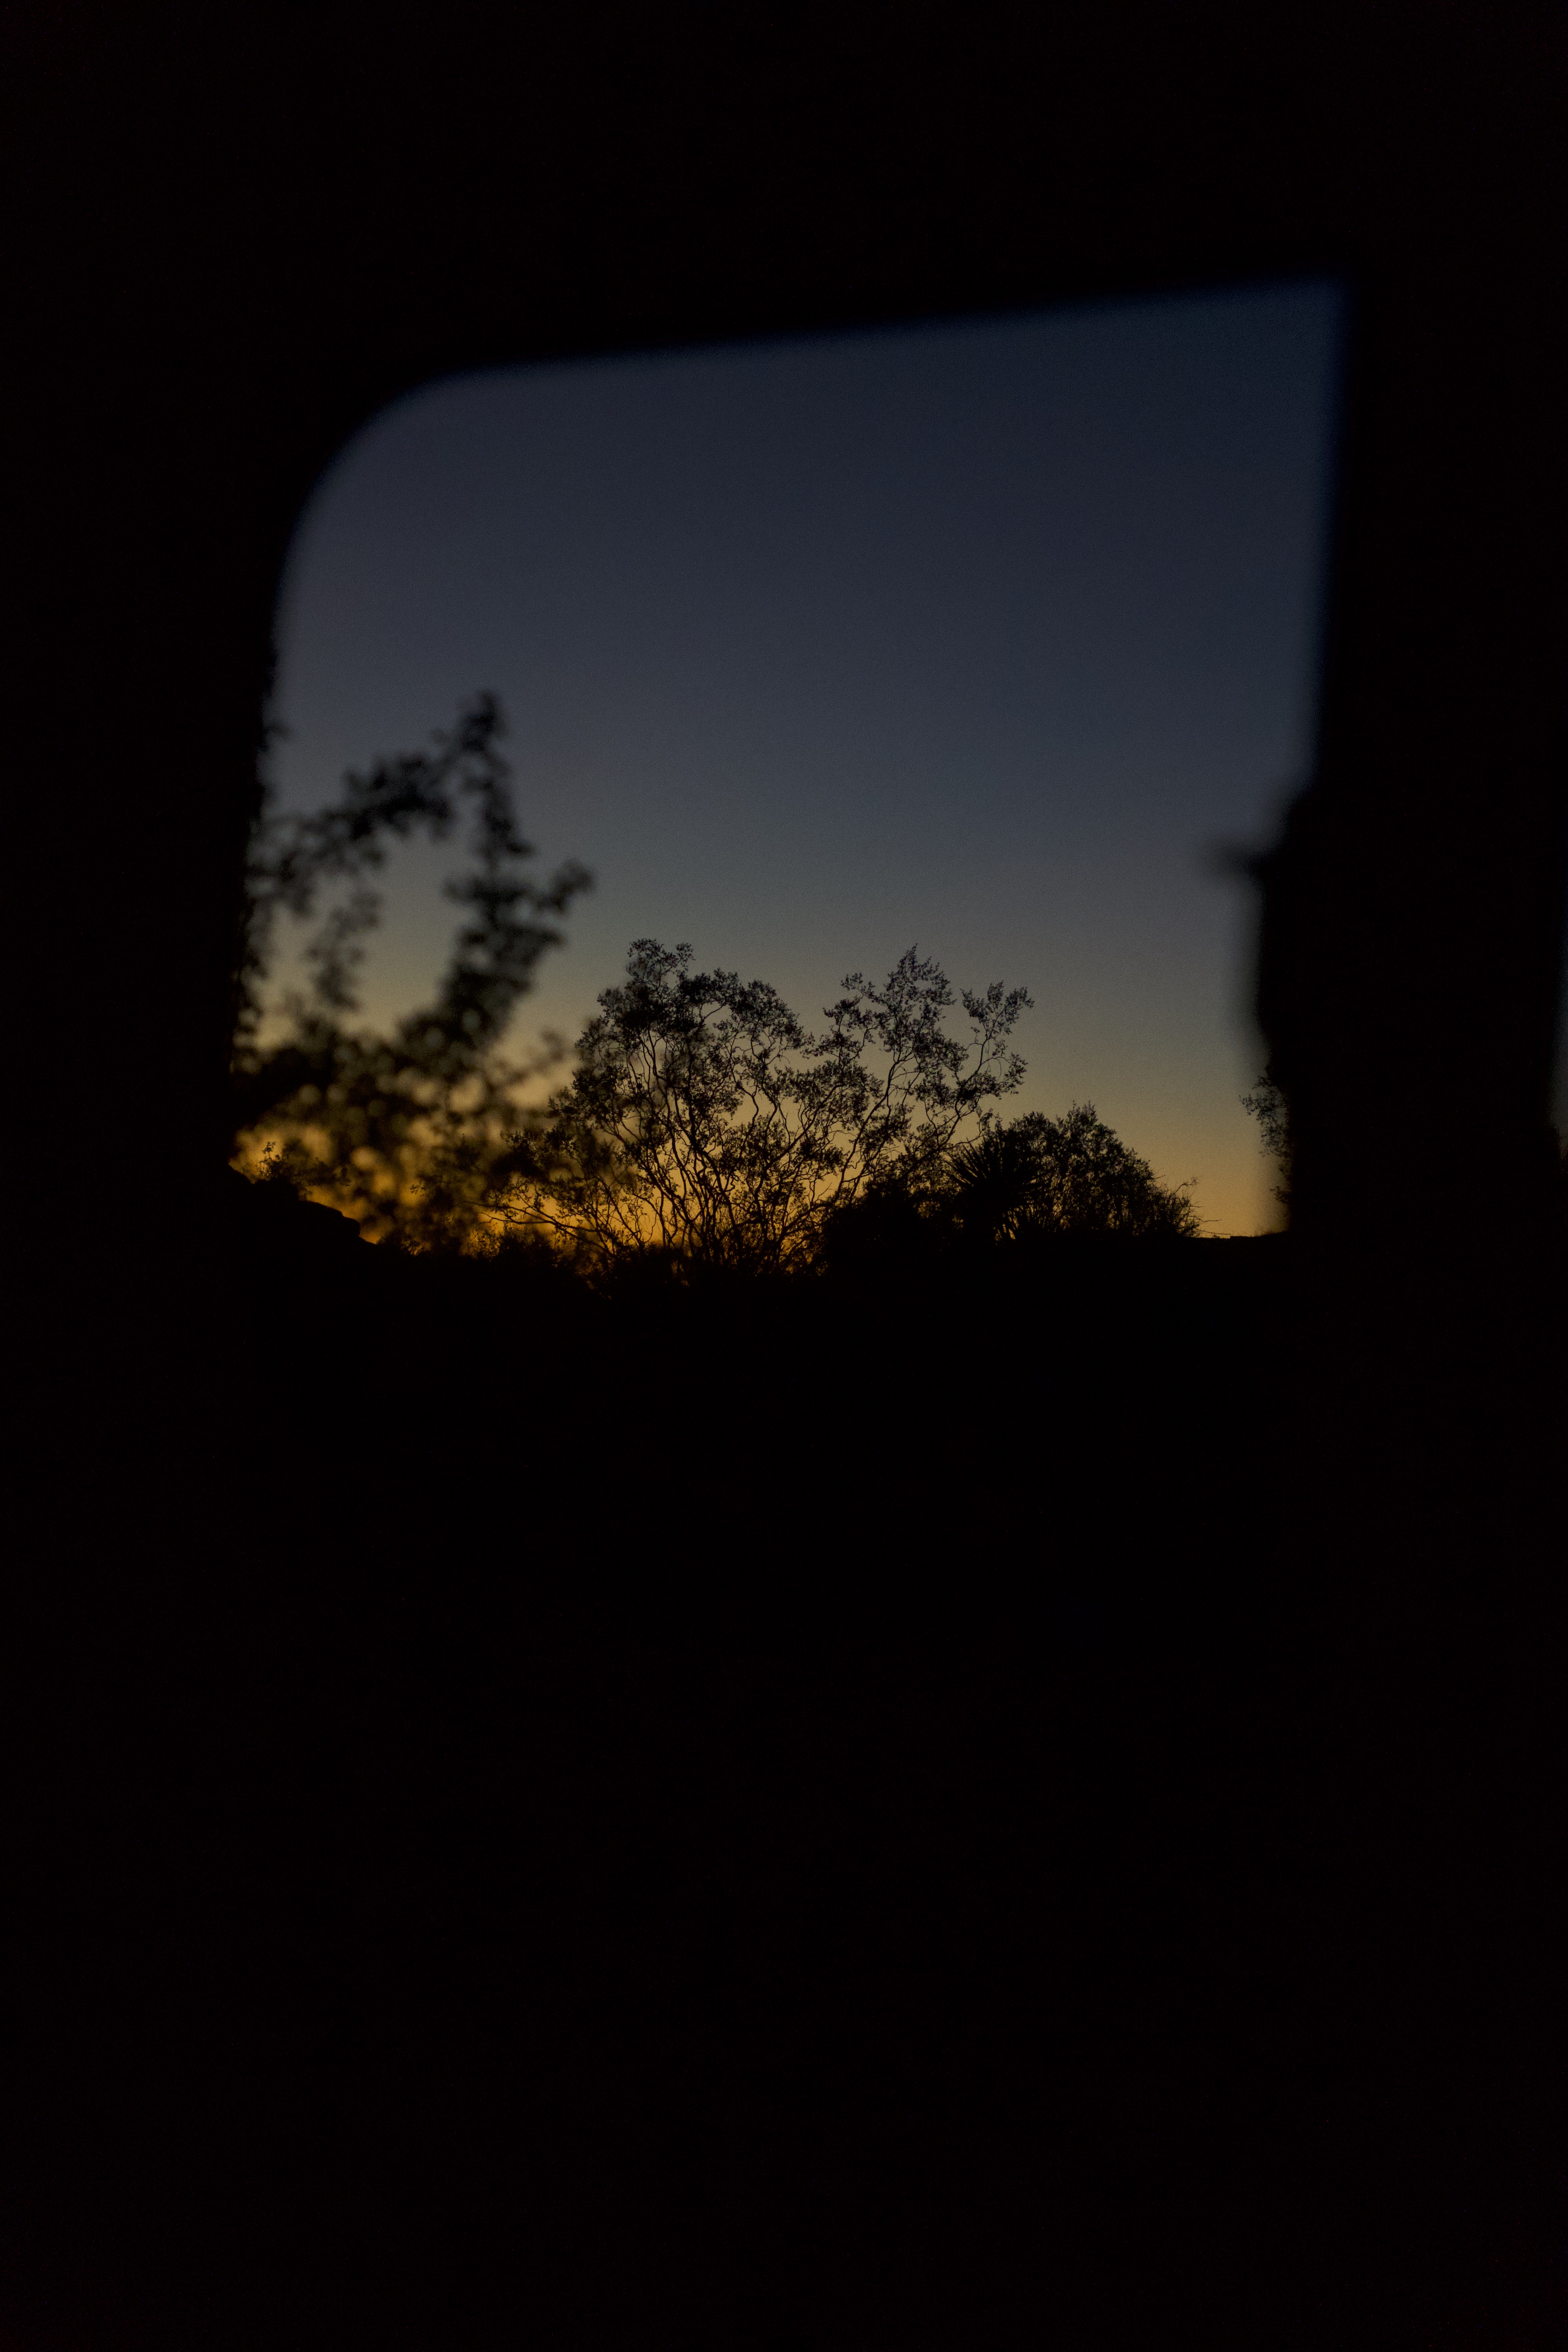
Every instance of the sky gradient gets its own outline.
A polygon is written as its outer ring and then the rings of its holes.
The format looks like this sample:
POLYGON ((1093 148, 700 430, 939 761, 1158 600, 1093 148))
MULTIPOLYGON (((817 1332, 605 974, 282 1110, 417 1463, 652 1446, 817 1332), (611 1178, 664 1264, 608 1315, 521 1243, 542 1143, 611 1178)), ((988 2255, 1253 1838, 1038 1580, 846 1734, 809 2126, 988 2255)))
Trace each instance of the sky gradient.
MULTIPOLYGON (((279 616, 278 789, 286 806, 318 805, 346 766, 420 745, 480 688, 501 699, 521 819, 544 866, 575 856, 597 877, 519 1021, 517 1045, 546 1024, 574 1037, 637 935, 692 942, 697 961, 771 981, 809 1023, 852 968, 880 975, 913 943, 961 985, 1026 984, 1037 1002, 1016 1037, 1030 1066, 1016 1110, 1088 1101, 1170 1181, 1193 1178, 1209 1231, 1250 1233, 1274 1222, 1270 1172, 1238 1100, 1259 1063, 1247 1010, 1255 908, 1249 889, 1217 869, 1216 849, 1263 845, 1310 762, 1339 372, 1340 299, 1316 284, 500 373, 437 383, 371 420, 328 470, 299 527, 279 616)), ((387 868, 387 919, 367 963, 364 1017, 378 1024, 420 1001, 445 959, 454 910, 438 890, 454 852, 412 848, 387 868)))

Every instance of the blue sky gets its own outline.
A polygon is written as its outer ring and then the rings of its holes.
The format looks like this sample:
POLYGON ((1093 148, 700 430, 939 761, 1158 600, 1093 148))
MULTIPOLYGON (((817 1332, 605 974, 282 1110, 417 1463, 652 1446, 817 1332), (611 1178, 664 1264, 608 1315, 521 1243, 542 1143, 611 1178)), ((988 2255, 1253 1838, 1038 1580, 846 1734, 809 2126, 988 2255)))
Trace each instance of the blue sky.
MULTIPOLYGON (((501 698, 522 823, 547 864, 577 856, 597 877, 518 1027, 577 1032, 636 935, 691 941, 698 960, 769 980, 809 1020, 852 967, 881 972, 914 943, 961 984, 1025 983, 1037 1001, 1016 1038, 1030 1065, 1019 1109, 1088 1100, 1170 1181, 1190 1178, 1212 1230, 1250 1232, 1271 1221, 1270 1176, 1237 1101, 1259 1058, 1247 1013, 1254 909, 1247 889, 1216 869, 1216 847, 1261 845, 1310 764, 1336 412, 1341 304, 1332 288, 1307 285, 499 373, 437 383, 367 423, 324 476, 296 534, 279 616, 279 791, 290 806, 328 798, 343 767, 419 745, 479 688, 501 698)), ((419 1001, 444 959, 452 911, 438 891, 451 852, 414 848, 388 870, 388 917, 367 967, 365 1017, 379 1021, 419 1001)))

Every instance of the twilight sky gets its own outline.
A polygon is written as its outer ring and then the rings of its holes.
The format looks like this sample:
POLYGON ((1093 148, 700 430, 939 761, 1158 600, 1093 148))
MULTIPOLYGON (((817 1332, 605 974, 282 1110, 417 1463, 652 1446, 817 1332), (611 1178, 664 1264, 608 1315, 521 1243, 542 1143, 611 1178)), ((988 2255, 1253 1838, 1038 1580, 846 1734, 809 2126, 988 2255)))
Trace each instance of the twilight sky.
MULTIPOLYGON (((1251 894, 1213 868, 1216 845, 1262 844, 1310 760, 1338 376, 1339 298, 1310 285, 510 372, 440 382, 374 418, 328 469, 299 529, 280 611, 278 783, 288 806, 329 798, 344 766, 422 745, 479 688, 501 698, 521 817, 544 867, 574 855, 596 874, 511 1041, 548 1025, 574 1036, 636 935, 691 941, 697 961, 771 981, 810 1023, 853 967, 879 974, 915 942, 960 985, 1026 984, 1037 1001, 1016 1037, 1030 1066, 1014 1110, 1088 1101, 1170 1181, 1193 1177, 1209 1231, 1249 1233, 1272 1221, 1268 1170, 1238 1101, 1260 1057, 1248 1020, 1251 894)), ((420 1000, 444 961, 455 911, 437 886, 461 861, 451 848, 409 850, 386 870, 387 915, 367 965, 364 1016, 378 1023, 420 1000)))

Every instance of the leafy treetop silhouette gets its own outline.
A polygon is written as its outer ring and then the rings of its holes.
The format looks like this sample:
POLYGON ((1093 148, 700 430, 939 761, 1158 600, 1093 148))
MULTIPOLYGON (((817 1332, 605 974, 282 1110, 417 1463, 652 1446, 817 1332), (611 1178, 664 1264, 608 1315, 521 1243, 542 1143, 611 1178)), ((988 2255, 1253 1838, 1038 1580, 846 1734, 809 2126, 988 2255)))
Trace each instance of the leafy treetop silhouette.
POLYGON ((1202 1223, 1187 1186, 1170 1187, 1099 1118, 1092 1104, 1075 1105, 1058 1120, 1033 1112, 1008 1125, 999 1124, 952 1152, 946 1205, 963 1230, 991 1241, 1048 1234, 1116 1234, 1137 1238, 1195 1236, 1202 1223))
POLYGON ((349 772, 337 803, 312 815, 277 814, 265 803, 249 859, 233 1065, 233 1120, 241 1149, 266 1169, 355 1216, 368 1234, 396 1236, 411 1246, 460 1245, 471 1237, 507 1135, 518 1127, 516 1087, 545 1061, 516 1066, 501 1056, 500 1041, 543 953, 563 939, 557 919, 592 878, 574 862, 540 884, 526 870, 535 852, 516 828, 507 766, 498 748, 505 725, 495 698, 481 694, 464 709, 452 733, 435 736, 433 751, 379 761, 366 773, 349 772), (379 922, 381 900, 363 878, 384 864, 386 839, 449 838, 465 806, 469 814, 472 870, 444 887, 467 913, 433 1003, 405 1016, 387 1038, 348 1028, 365 937, 379 922), (287 999, 283 1036, 265 1044, 263 986, 272 960, 279 910, 307 919, 326 887, 350 883, 349 898, 329 909, 306 950, 310 988, 287 999))
POLYGON ((553 1102, 543 1136, 519 1135, 508 1216, 545 1227, 589 1259, 650 1244, 699 1264, 784 1267, 811 1256, 828 1218, 879 1182, 931 1180, 968 1121, 984 1132, 995 1118, 989 1103, 1016 1090, 1026 1066, 1005 1043, 1029 995, 996 983, 957 998, 938 964, 910 949, 879 985, 851 973, 821 1033, 808 1032, 771 985, 722 971, 692 972, 690 946, 634 941, 624 983, 606 991, 577 1048, 578 1070, 553 1102), (958 1001, 971 1027, 967 1045, 948 1036, 943 1018, 958 1001))

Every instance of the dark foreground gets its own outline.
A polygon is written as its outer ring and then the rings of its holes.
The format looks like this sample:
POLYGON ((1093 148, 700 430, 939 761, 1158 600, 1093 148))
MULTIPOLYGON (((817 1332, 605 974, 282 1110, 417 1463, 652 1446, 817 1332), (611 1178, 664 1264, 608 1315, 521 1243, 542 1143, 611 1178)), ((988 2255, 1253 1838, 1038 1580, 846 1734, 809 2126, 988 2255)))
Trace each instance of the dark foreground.
POLYGON ((1290 1243, 1199 1244, 933 1273, 865 1266, 811 1297, 626 1297, 594 1312, 528 1278, 408 1265, 214 1215, 210 1227, 60 1291, 24 1383, 23 1573, 8 1644, 7 2023, 0 2338, 8 2352, 516 2347, 900 2352, 967 2345, 1555 2347, 1568 2315, 1561 1457, 1562 1279, 1542 1265, 1314 1265, 1290 1243))

